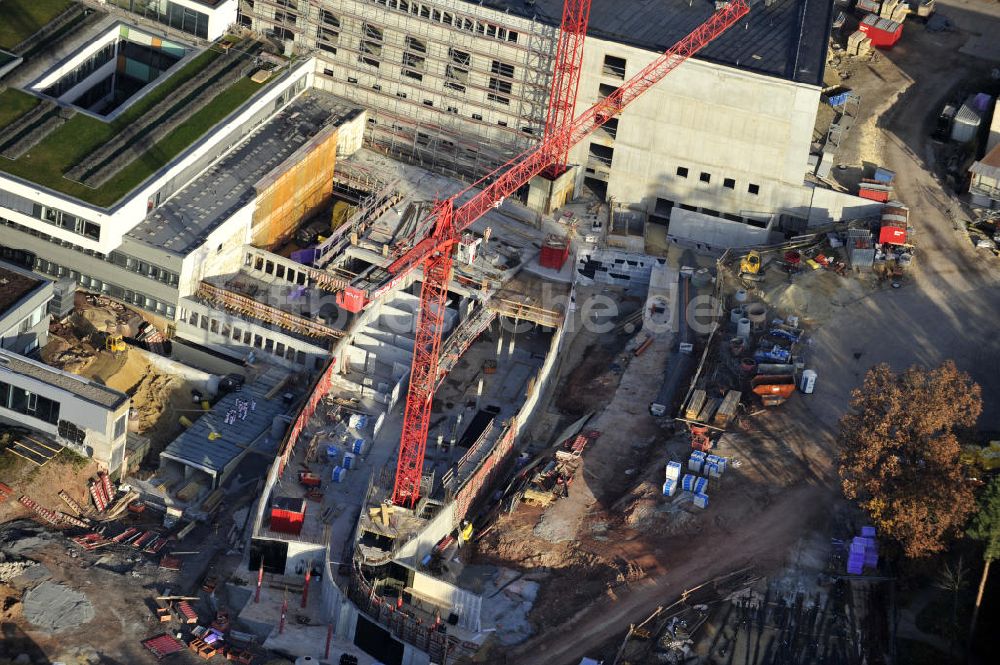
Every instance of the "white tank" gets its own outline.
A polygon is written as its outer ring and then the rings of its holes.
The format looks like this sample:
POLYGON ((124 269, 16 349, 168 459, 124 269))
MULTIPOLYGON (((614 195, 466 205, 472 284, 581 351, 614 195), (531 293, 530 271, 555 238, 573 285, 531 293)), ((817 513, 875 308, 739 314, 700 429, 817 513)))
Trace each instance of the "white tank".
POLYGON ((805 394, 811 394, 814 392, 817 374, 814 370, 808 369, 803 371, 800 381, 800 391, 805 394))

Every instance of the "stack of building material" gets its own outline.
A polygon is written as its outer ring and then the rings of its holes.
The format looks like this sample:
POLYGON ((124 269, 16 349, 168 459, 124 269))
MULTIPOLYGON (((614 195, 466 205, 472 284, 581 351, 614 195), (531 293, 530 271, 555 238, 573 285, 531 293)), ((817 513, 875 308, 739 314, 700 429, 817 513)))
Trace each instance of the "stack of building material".
POLYGON ((188 602, 189 601, 180 601, 175 604, 175 608, 179 618, 182 623, 191 624, 196 624, 198 621, 198 615, 188 602))
POLYGON ((0 503, 2 503, 8 499, 13 493, 13 489, 9 486, 4 483, 0 482, 0 503))
POLYGON ((141 644, 159 660, 167 656, 184 650, 184 645, 181 641, 170 635, 166 634, 162 634, 142 641, 141 644))
POLYGON ((696 473, 701 473, 706 459, 706 452, 699 450, 693 450, 689 459, 688 465, 688 469, 696 473))
POLYGON ((665 470, 665 481, 663 485, 663 495, 668 496, 673 496, 676 492, 677 486, 679 482, 682 468, 679 462, 671 461, 667 463, 665 470))
POLYGON ((681 480, 681 489, 684 491, 694 491, 695 484, 698 477, 692 474, 685 474, 681 480))
MULTIPOLYGON (((881 0, 857 0, 855 7, 856 7, 857 11, 872 14, 879 14, 882 4, 881 0)), ((886 1, 890 2, 893 0, 888 0, 886 1)))
POLYGON ((847 44, 847 51, 848 55, 862 57, 871 52, 872 48, 872 40, 863 32, 859 30, 853 33, 848 37, 847 44))
POLYGON ((849 546, 849 552, 847 564, 847 574, 858 575, 863 574, 865 568, 875 569, 878 565, 878 550, 874 527, 867 526, 862 528, 862 535, 854 537, 849 546))
POLYGON ((59 525, 62 521, 60 514, 42 507, 26 495, 19 497, 19 502, 23 505, 36 513, 42 519, 52 525, 59 525))
POLYGON ((347 469, 343 467, 338 465, 332 470, 331 474, 331 478, 334 482, 339 483, 343 482, 346 478, 347 469))
POLYGON ((695 481, 693 491, 697 494, 705 494, 707 491, 708 482, 708 478, 698 477, 695 481))

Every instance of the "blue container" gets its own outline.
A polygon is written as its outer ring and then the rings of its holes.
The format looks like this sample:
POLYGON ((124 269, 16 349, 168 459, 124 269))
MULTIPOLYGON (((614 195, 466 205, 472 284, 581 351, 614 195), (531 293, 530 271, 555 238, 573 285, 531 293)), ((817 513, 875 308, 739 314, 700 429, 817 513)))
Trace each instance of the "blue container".
POLYGON ((697 477, 691 474, 685 474, 682 479, 681 485, 681 489, 685 491, 692 491, 694 488, 695 481, 697 477))
POLYGON ((351 447, 353 454, 361 454, 364 446, 365 440, 362 438, 356 438, 353 442, 351 447))
POLYGON ((876 537, 876 528, 873 526, 864 526, 861 530, 862 537, 871 538, 876 537))
POLYGON ((676 493, 676 489, 677 485, 675 480, 667 479, 663 485, 663 495, 668 497, 672 496, 676 493))
POLYGON ((708 507, 708 502, 709 500, 708 495, 701 493, 696 493, 694 496, 693 502, 695 506, 704 509, 708 507))
POLYGON ((694 486, 694 492, 697 494, 704 494, 707 490, 708 482, 707 478, 700 477, 696 479, 694 486))
POLYGON ((334 482, 340 483, 345 480, 346 476, 347 469, 338 465, 332 470, 331 477, 334 482))
POLYGON ((354 454, 350 453, 345 453, 342 464, 345 469, 348 470, 355 468, 356 460, 354 454))

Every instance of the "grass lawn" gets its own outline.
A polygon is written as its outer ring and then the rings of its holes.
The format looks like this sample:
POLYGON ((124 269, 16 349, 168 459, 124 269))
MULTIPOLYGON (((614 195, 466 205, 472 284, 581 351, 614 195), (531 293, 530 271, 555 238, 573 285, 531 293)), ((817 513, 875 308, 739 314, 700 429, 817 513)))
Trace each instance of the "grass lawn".
POLYGON ((3 0, 0 4, 0 48, 10 49, 32 35, 60 14, 73 3, 72 0, 3 0))
MULTIPOLYGON (((63 173, 150 109, 164 100, 183 83, 220 55, 214 51, 207 51, 199 56, 144 97, 110 124, 79 113, 50 134, 40 143, 16 161, 0 159, 0 170, 4 171, 100 206, 111 205, 189 146, 209 129, 254 94, 260 87, 248 78, 240 80, 215 98, 129 166, 98 189, 92 189, 63 177, 63 173)), ((0 127, 4 124, 0 110, 0 127)))
POLYGON ((39 103, 40 100, 34 96, 15 89, 8 89, 0 94, 0 128, 3 128, 14 120, 30 110, 39 103))

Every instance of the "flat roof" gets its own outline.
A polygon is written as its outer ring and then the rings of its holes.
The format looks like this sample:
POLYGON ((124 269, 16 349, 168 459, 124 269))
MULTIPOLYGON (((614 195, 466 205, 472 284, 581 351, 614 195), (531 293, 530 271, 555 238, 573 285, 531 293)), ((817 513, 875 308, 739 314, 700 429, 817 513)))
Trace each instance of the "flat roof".
POLYGON ((215 475, 220 473, 248 448, 254 448, 257 441, 262 435, 269 438, 273 417, 287 412, 287 406, 280 397, 268 400, 265 396, 283 380, 285 373, 269 369, 253 382, 244 385, 240 391, 230 393, 224 396, 205 414, 167 446, 161 456, 215 475), (236 418, 235 422, 226 424, 227 415, 232 411, 239 413, 236 400, 252 403, 253 409, 247 409, 245 419, 236 418), (212 440, 208 437, 213 431, 220 436, 212 440))
POLYGON ((254 198, 258 181, 294 156, 295 152, 329 128, 337 126, 345 119, 363 111, 359 106, 314 89, 305 93, 257 129, 239 145, 188 184, 128 232, 128 236, 149 245, 183 255, 200 245, 212 231, 254 198))
POLYGON ((124 393, 79 376, 49 366, 9 352, 0 350, 0 373, 8 372, 33 378, 70 393, 80 398, 111 410, 116 409, 130 398, 124 393))
POLYGON ((0 317, 37 289, 43 286, 46 281, 33 276, 25 271, 18 269, 0 261, 0 317))
MULTIPOLYGON (((746 18, 703 49, 697 58, 806 84, 821 85, 834 6, 830 0, 774 0, 768 4, 759 0, 751 0, 751 12, 746 18)), ((589 35, 661 52, 670 47, 707 19, 715 10, 715 2, 707 0, 660 0, 651 3, 647 0, 599 0, 592 5, 588 31, 589 35)), ((563 0, 538 0, 531 8, 522 0, 466 0, 555 25, 561 22, 563 0)))

